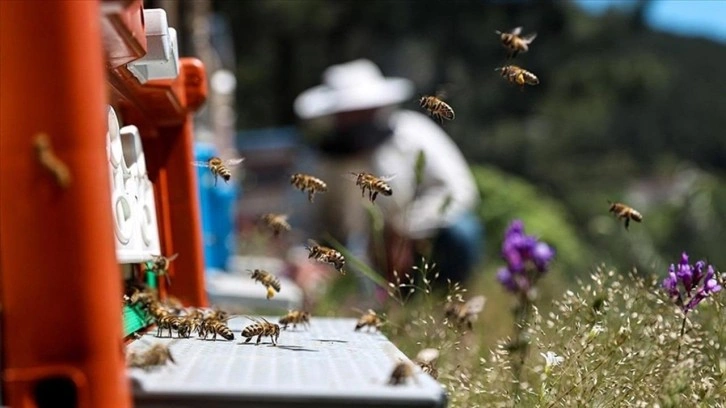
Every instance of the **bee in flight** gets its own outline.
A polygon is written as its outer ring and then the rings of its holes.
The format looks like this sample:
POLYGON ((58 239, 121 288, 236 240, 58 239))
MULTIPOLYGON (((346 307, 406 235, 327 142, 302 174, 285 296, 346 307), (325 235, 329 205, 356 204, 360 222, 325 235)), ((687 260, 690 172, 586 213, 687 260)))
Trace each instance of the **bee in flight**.
POLYGON ((289 215, 284 214, 268 213, 263 215, 259 218, 261 222, 273 231, 275 237, 279 236, 279 234, 283 232, 290 231, 291 227, 287 220, 289 215))
POLYGON ((536 75, 520 67, 513 65, 507 65, 507 66, 496 68, 497 71, 501 71, 501 76, 511 83, 518 84, 522 90, 525 84, 533 86, 539 84, 539 80, 536 75))
POLYGON ((383 325, 382 319, 380 318, 374 310, 368 308, 367 312, 363 313, 357 322, 354 331, 357 331, 365 327, 368 332, 371 327, 377 330, 383 325))
POLYGON ((447 120, 452 120, 456 117, 453 108, 448 104, 442 100, 443 96, 443 93, 439 93, 435 96, 425 95, 420 98, 419 101, 420 106, 428 112, 433 118, 438 120, 442 125, 445 118, 447 120))
POLYGON ((439 357, 439 350, 431 348, 427 348, 420 351, 416 356, 415 363, 421 368, 423 372, 428 374, 435 379, 439 378, 438 377, 438 371, 433 362, 439 357))
POLYGON ((129 352, 127 359, 127 366, 134 368, 141 368, 148 371, 157 367, 165 365, 169 362, 176 364, 168 345, 156 343, 145 351, 141 352, 129 352))
POLYGON ((276 346, 280 333, 280 326, 270 322, 263 318, 260 320, 249 317, 249 319, 255 322, 255 323, 244 328, 241 335, 246 338, 245 343, 248 343, 254 336, 258 336, 255 344, 259 345, 262 337, 265 336, 271 339, 273 346, 276 346))
POLYGON ((205 161, 194 161, 193 165, 197 167, 208 167, 213 175, 214 177, 214 184, 216 187, 217 183, 218 177, 222 177, 226 183, 231 179, 231 173, 229 168, 240 164, 245 158, 239 158, 224 160, 218 157, 213 157, 205 161))
POLYGON ((486 299, 484 296, 476 296, 465 302, 448 303, 445 307, 445 316, 456 323, 458 327, 466 326, 470 330, 472 330, 474 321, 476 321, 478 314, 483 309, 486 299))
POLYGON ((364 197, 367 189, 368 191, 370 202, 374 202, 379 193, 385 196, 391 196, 393 191, 389 184, 387 182, 393 179, 395 176, 378 177, 366 172, 354 173, 356 172, 349 172, 350 178, 355 180, 356 186, 360 187, 362 191, 362 197, 364 197))
POLYGON ((495 31, 495 33, 499 35, 502 45, 508 49, 510 58, 515 58, 519 52, 527 52, 530 44, 533 42, 537 35, 537 33, 532 33, 525 36, 521 36, 522 28, 521 25, 508 32, 495 31))
POLYGON ((324 263, 332 264, 339 273, 345 274, 344 268, 345 264, 345 259, 343 255, 336 250, 319 244, 315 241, 310 239, 306 248, 309 252, 308 259, 312 258, 319 262, 324 263))
POLYGON ((310 324, 310 313, 304 311, 296 310, 289 310, 287 314, 279 319, 279 323, 284 326, 281 328, 286 331, 288 325, 292 324, 294 330, 297 324, 300 324, 306 327, 310 324))
POLYGON ((175 260, 178 256, 178 253, 176 253, 168 257, 160 255, 154 255, 151 260, 145 263, 146 270, 156 275, 157 277, 164 276, 166 280, 168 285, 171 285, 170 278, 168 272, 171 261, 175 260))
POLYGON ((620 203, 607 201, 610 205, 609 212, 614 213, 618 219, 623 219, 626 230, 628 230, 630 220, 637 222, 641 222, 643 218, 640 212, 627 205, 620 203))
POLYGON ((390 385, 402 385, 406 383, 409 378, 413 378, 414 374, 414 368, 409 362, 401 361, 400 360, 394 368, 390 376, 388 383, 390 385))
POLYGON ((327 184, 322 180, 316 177, 306 174, 300 173, 296 173, 291 176, 290 181, 292 185, 296 188, 308 193, 308 198, 309 202, 313 202, 315 193, 323 193, 327 191, 327 184))
POLYGON ((258 269, 253 270, 255 271, 250 271, 250 275, 251 279, 261 283, 266 287, 267 291, 267 300, 271 299, 274 295, 280 291, 281 286, 280 282, 278 278, 272 274, 264 270, 258 269))

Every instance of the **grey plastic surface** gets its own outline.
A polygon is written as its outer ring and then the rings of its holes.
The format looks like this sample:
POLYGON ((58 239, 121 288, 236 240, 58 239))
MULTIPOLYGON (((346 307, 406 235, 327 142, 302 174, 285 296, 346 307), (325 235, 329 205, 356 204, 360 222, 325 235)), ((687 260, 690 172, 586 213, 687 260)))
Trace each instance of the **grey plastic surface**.
POLYGON ((284 272, 285 263, 281 260, 272 257, 235 255, 230 257, 227 267, 227 272, 207 271, 205 280, 206 284, 206 289, 210 303, 225 309, 235 310, 240 307, 254 310, 263 309, 273 313, 276 309, 285 312, 290 309, 296 309, 301 307, 303 300, 302 289, 296 285, 294 281, 285 277, 284 272), (264 286, 250 279, 248 270, 263 269, 277 276, 280 280, 282 288, 272 299, 266 299, 266 291, 264 286))
MULTIPOLYGON (((443 387, 416 367, 414 377, 403 386, 391 386, 387 384, 392 370, 399 361, 408 359, 380 333, 354 332, 355 319, 313 318, 307 330, 300 327, 281 332, 278 347, 272 347, 269 338, 263 338, 259 346, 254 346, 255 338, 246 344, 240 334, 241 330, 252 322, 245 318, 230 319, 229 325, 236 335, 233 341, 207 341, 194 337, 187 339, 156 338, 154 329, 141 340, 129 344, 129 349, 140 351, 155 342, 171 343, 170 348, 176 363, 148 372, 138 369, 129 369, 134 386, 135 407, 331 407, 335 406, 362 407, 404 406, 409 407, 443 407, 447 404, 443 387)), ((270 322, 277 322, 279 317, 266 317, 270 322)))

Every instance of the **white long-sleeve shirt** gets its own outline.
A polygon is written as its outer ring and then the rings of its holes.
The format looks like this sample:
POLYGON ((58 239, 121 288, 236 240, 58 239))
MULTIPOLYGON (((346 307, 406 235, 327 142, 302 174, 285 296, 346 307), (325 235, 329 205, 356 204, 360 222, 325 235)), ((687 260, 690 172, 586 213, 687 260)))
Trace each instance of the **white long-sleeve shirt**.
POLYGON ((387 220, 398 231, 409 238, 416 239, 432 237, 439 228, 449 225, 467 211, 473 209, 478 202, 478 192, 473 176, 460 150, 440 126, 430 118, 418 112, 402 110, 392 114, 390 121, 394 133, 392 137, 374 150, 371 160, 371 168, 375 175, 396 175, 389 183, 393 190, 393 195, 389 197, 379 197, 375 203, 381 206, 387 220), (415 164, 419 151, 423 151, 425 156, 422 182, 419 188, 419 195, 415 197, 415 164), (447 200, 451 201, 443 212, 442 207, 447 200))
POLYGON ((328 192, 316 195, 314 204, 307 203, 305 195, 295 191, 293 196, 298 201, 293 212, 302 228, 315 236, 327 231, 348 246, 351 242, 361 242, 360 247, 365 247, 370 231, 370 220, 366 208, 367 192, 364 199, 354 180, 343 176, 351 172, 370 172, 377 176, 396 175, 389 183, 394 193, 389 197, 378 195, 374 205, 380 209, 386 222, 400 234, 412 239, 432 238, 440 228, 451 224, 465 212, 474 209, 478 202, 478 192, 474 179, 460 150, 438 124, 425 115, 417 112, 404 110, 394 112, 389 119, 393 133, 388 140, 373 150, 372 154, 347 157, 318 157, 309 172, 328 182, 328 192), (415 163, 420 149, 425 153, 425 164, 419 195, 415 197, 415 163), (441 211, 442 206, 450 195, 451 200, 445 211, 441 211))

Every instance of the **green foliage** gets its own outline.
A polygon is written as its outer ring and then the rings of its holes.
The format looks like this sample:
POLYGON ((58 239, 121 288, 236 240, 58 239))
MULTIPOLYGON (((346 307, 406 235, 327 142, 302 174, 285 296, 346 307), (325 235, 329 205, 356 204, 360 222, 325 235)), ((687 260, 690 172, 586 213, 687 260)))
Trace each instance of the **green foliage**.
POLYGON ((472 170, 480 192, 481 203, 477 213, 487 228, 488 251, 498 260, 499 243, 508 224, 514 219, 522 219, 528 230, 554 247, 557 251, 556 264, 571 276, 576 275, 575 271, 587 266, 589 249, 582 241, 578 240, 578 233, 564 206, 555 199, 546 195, 535 186, 523 179, 491 167, 475 166, 472 170))

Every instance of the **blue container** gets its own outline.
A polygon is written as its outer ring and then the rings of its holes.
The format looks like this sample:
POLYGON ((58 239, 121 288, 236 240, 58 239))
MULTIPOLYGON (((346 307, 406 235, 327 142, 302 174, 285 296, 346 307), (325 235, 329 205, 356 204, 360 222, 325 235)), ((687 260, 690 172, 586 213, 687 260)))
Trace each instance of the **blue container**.
MULTIPOLYGON (((198 167, 199 191, 203 237, 205 268, 225 270, 228 259, 235 251, 236 245, 234 223, 235 225, 234 214, 235 204, 238 196, 239 188, 234 179, 226 184, 223 179, 219 178, 215 187, 214 182, 214 177, 207 167, 198 167)), ((219 154, 212 144, 197 142, 195 146, 195 160, 204 161, 219 154)))

